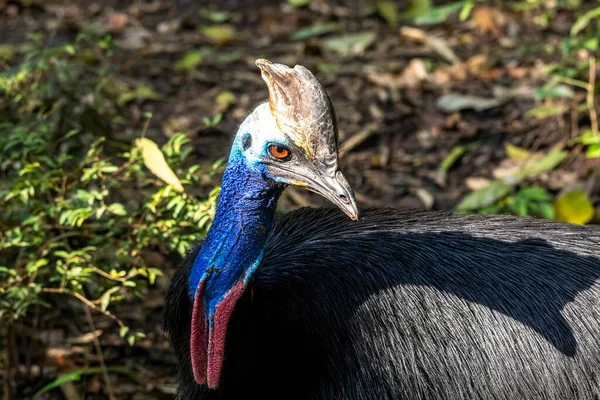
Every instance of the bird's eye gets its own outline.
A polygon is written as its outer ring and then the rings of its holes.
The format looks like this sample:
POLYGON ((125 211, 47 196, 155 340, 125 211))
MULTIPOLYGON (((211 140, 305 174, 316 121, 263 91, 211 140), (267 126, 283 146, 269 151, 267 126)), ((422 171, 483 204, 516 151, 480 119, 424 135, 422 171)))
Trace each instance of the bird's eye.
POLYGON ((285 160, 289 158, 290 156, 290 150, 286 147, 282 145, 271 145, 267 148, 271 156, 277 159, 281 160, 285 160))

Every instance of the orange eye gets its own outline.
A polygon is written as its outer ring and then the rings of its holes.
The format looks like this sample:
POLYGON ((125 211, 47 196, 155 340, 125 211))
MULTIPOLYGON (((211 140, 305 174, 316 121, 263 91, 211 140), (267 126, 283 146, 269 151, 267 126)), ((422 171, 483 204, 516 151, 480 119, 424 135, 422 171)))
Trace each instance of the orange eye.
POLYGON ((283 160, 284 159, 288 158, 290 155, 290 150, 286 147, 282 145, 270 145, 268 148, 270 155, 277 159, 283 160))

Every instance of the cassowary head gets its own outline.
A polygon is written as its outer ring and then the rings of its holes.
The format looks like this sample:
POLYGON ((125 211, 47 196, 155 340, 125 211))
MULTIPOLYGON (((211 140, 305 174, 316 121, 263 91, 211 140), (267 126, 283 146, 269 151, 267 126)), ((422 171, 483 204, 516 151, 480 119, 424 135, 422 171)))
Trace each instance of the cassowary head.
POLYGON ((322 195, 340 208, 353 219, 358 219, 358 211, 352 190, 338 167, 338 134, 335 114, 327 94, 313 74, 307 69, 299 65, 292 68, 260 59, 255 62, 261 70, 269 91, 269 102, 258 106, 245 120, 241 125, 234 143, 234 151, 241 152, 250 165, 265 166, 267 174, 271 179, 284 184, 302 187, 322 195))
POLYGON ((194 261, 188 280, 189 295, 193 306, 190 341, 191 364, 196 382, 214 388, 218 387, 223 361, 228 321, 237 301, 248 285, 252 274, 260 264, 269 233, 274 223, 275 208, 279 195, 285 186, 292 185, 306 188, 327 198, 353 219, 358 220, 358 211, 353 192, 338 166, 336 119, 328 96, 315 77, 303 66, 290 67, 258 59, 257 64, 269 89, 269 102, 258 106, 242 123, 234 140, 224 177, 215 218, 204 243, 194 261))

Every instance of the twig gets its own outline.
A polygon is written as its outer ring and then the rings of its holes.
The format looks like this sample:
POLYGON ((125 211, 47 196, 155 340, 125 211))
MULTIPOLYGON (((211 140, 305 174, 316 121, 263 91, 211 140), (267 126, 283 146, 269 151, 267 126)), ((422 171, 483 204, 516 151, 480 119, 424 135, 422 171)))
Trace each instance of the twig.
POLYGON ((70 237, 75 236, 88 236, 79 232, 75 232, 71 231, 72 232, 66 232, 58 235, 50 239, 40 246, 36 252, 36 257, 40 257, 45 250, 53 243, 60 240, 70 237))
POLYGON ((12 346, 10 344, 10 339, 12 327, 12 323, 13 322, 9 321, 6 328, 6 337, 4 338, 4 342, 3 359, 4 357, 3 390, 4 394, 2 398, 5 400, 12 400, 12 384, 11 386, 12 371, 11 354, 10 354, 12 346))
POLYGON ((555 76, 554 79, 567 84, 585 89, 587 93, 586 99, 587 107, 589 114, 592 133, 595 135, 599 134, 598 116, 595 107, 595 95, 596 73, 596 68, 595 57, 589 57, 589 80, 586 82, 562 76, 555 76))
POLYGON ((589 86, 590 85, 586 82, 582 81, 571 78, 560 76, 555 76, 552 78, 560 82, 561 82, 584 89, 587 91, 589 86))
POLYGON ((99 312, 110 318, 118 324, 121 328, 125 326, 123 322, 117 317, 108 311, 103 310, 99 308, 92 302, 83 296, 78 293, 74 292, 73 296, 87 305, 91 308, 98 312, 99 312))
POLYGON ((349 152, 361 144, 371 136, 376 133, 379 124, 375 122, 372 122, 359 132, 354 135, 347 140, 343 144, 340 150, 340 157, 342 157, 349 152))
POLYGON ((114 281, 121 282, 121 283, 125 282, 128 278, 126 278, 114 277, 98 268, 94 266, 91 266, 94 271, 95 272, 99 275, 100 275, 107 279, 114 281))
POLYGON ((123 322, 117 317, 113 314, 108 311, 105 311, 97 307, 93 302, 76 292, 72 292, 62 288, 43 288, 42 291, 46 293, 64 294, 68 294, 73 296, 82 302, 89 307, 111 319, 118 324, 121 328, 125 326, 123 322))
POLYGON ((150 118, 147 118, 144 124, 140 138, 144 138, 146 134, 149 124, 152 118, 153 117, 148 117, 150 118))
MULTIPOLYGON (((115 400, 115 398, 110 379, 105 363, 100 343, 97 337, 94 337, 93 340, 97 355, 99 359, 102 371, 102 374, 105 381, 107 393, 110 400, 115 400)), ((90 312, 89 307, 85 307, 85 311, 87 320, 89 325, 92 332, 96 331, 96 329, 90 312)))
POLYGON ((66 400, 80 400, 80 398, 76 388, 73 382, 65 382, 60 385, 60 388, 66 400))
POLYGON ((589 80, 587 92, 587 107, 589 111, 590 118, 591 124, 591 128, 594 135, 598 135, 598 117, 596 112, 594 99, 595 95, 596 69, 595 57, 590 57, 589 62, 589 80))

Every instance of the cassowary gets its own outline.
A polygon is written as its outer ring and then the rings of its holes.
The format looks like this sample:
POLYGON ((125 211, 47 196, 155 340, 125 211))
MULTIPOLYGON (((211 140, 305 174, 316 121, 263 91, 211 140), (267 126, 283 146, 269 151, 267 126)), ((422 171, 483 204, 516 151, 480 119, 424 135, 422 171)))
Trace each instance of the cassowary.
POLYGON ((233 142, 213 223, 203 244, 190 253, 172 280, 165 309, 165 323, 180 364, 178 399, 564 399, 600 399, 600 229, 548 221, 497 216, 456 215, 440 212, 409 212, 389 210, 364 210, 359 213, 352 190, 338 167, 336 118, 328 96, 315 77, 302 65, 292 68, 258 59, 269 93, 269 102, 259 105, 242 123, 233 142), (277 216, 277 199, 287 185, 303 187, 325 197, 343 210, 306 208, 277 216))

